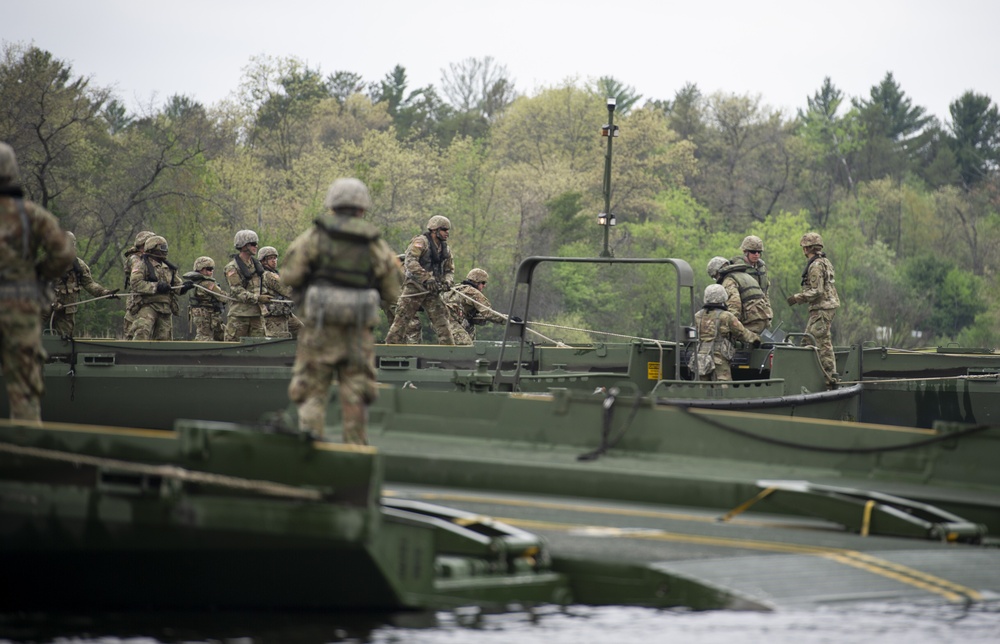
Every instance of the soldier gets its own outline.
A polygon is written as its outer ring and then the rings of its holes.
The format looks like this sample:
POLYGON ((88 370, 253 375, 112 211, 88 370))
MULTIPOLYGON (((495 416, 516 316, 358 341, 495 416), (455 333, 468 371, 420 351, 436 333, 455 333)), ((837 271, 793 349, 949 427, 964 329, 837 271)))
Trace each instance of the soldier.
MULTIPOLYGON (((112 290, 104 287, 92 278, 91 268, 78 256, 72 264, 71 268, 53 282, 55 297, 51 307, 51 315, 43 310, 42 319, 42 324, 49 327, 62 337, 73 337, 75 329, 75 315, 77 311, 81 288, 95 297, 110 296, 112 300, 117 298, 118 289, 112 290)), ((76 238, 73 232, 66 232, 71 241, 75 252, 76 246, 76 238)))
POLYGON ((807 260, 801 281, 802 291, 787 298, 787 304, 792 305, 808 302, 809 306, 809 317, 805 330, 807 336, 802 339, 802 346, 818 346, 820 363, 824 371, 828 388, 835 389, 839 381, 832 343, 831 330, 832 320, 840 303, 835 284, 834 268, 823 250, 824 246, 820 234, 812 232, 802 235, 800 245, 807 260))
POLYGON ((256 257, 258 242, 258 235, 253 230, 240 230, 235 234, 234 245, 238 252, 225 267, 224 271, 229 287, 231 297, 237 301, 230 303, 225 337, 226 341, 236 341, 242 337, 264 337, 264 326, 263 317, 265 310, 264 305, 270 303, 271 297, 263 291, 263 277, 265 270, 256 257))
POLYGON ((377 396, 373 327, 377 321, 380 299, 391 301, 398 298, 400 292, 398 259, 375 227, 360 218, 372 205, 366 186, 358 179, 338 179, 330 185, 324 204, 330 210, 316 218, 314 226, 299 236, 289 247, 282 280, 293 288, 304 304, 304 325, 299 336, 292 378, 288 391, 290 400, 297 405, 300 430, 323 436, 330 383, 335 375, 339 381, 338 393, 342 411, 343 439, 346 443, 367 444, 367 406, 377 396))
POLYGON ((44 392, 42 365, 46 356, 41 344, 41 294, 37 278, 51 279, 60 275, 70 267, 76 255, 72 244, 54 216, 42 207, 24 198, 14 151, 8 144, 0 141, 0 361, 7 391, 11 419, 41 421, 40 399, 44 392), (38 258, 39 248, 45 251, 40 262, 38 258))
POLYGON ((141 231, 136 235, 134 246, 123 253, 124 283, 123 290, 127 293, 126 300, 124 322, 124 336, 126 340, 132 340, 132 328, 134 321, 134 317, 130 311, 137 310, 138 294, 132 292, 130 286, 130 279, 133 269, 142 262, 141 256, 143 252, 145 241, 155 233, 148 231, 141 231))
POLYGON ((163 341, 172 339, 172 316, 179 312, 177 296, 184 293, 193 286, 190 282, 184 283, 177 274, 177 267, 167 260, 168 250, 167 241, 162 236, 154 235, 146 240, 140 262, 136 264, 130 276, 130 290, 139 296, 131 311, 133 315, 132 338, 137 341, 163 341))
MULTIPOLYGON (((422 326, 419 314, 424 309, 420 308, 411 318, 404 329, 403 333, 402 344, 420 344, 422 341, 422 326)), ((386 316, 388 324, 391 327, 395 319, 397 300, 390 301, 384 300, 380 300, 380 307, 386 316)), ((399 264, 399 283, 401 287, 405 282, 405 271, 402 264, 405 260, 405 254, 399 254, 397 257, 399 264)))
POLYGON ((408 246, 404 263, 405 279, 403 290, 396 307, 395 317, 385 340, 386 344, 402 344, 406 327, 422 306, 437 336, 439 344, 454 344, 449 324, 450 314, 440 294, 451 289, 454 283, 454 264, 452 255, 447 243, 451 224, 448 218, 438 215, 430 218, 425 232, 413 238, 408 246))
POLYGON ((741 340, 756 347, 760 346, 760 339, 757 334, 745 328, 739 321, 726 307, 726 291, 720 284, 713 284, 706 288, 704 294, 704 306, 695 315, 695 325, 698 335, 697 349, 690 358, 688 366, 696 380, 709 381, 732 381, 730 362, 735 352, 733 340, 741 340))
POLYGON ((296 338, 302 325, 292 312, 292 304, 288 301, 292 294, 292 289, 286 285, 282 283, 277 267, 278 253, 274 247, 267 246, 259 249, 257 257, 265 271, 263 276, 265 293, 271 296, 272 300, 265 308, 266 312, 264 319, 265 329, 265 336, 274 338, 296 338))
POLYGON ((739 319, 743 326, 755 333, 760 333, 769 326, 773 315, 768 299, 754 277, 748 273, 749 266, 741 260, 728 261, 721 257, 716 257, 709 261, 708 271, 711 277, 714 271, 716 280, 727 292, 727 309, 739 319))
POLYGON ((731 262, 735 264, 740 261, 748 265, 747 273, 755 278, 764 293, 765 297, 769 297, 769 292, 770 282, 767 273, 767 268, 762 256, 763 250, 763 243, 760 237, 751 235, 744 238, 741 244, 742 258, 736 258, 731 262))
POLYGON ((211 257, 203 256, 195 260, 192 271, 184 275, 184 279, 191 282, 194 286, 190 299, 189 311, 189 319, 193 324, 196 334, 194 340, 199 341, 224 341, 225 326, 223 320, 226 295, 214 278, 215 262, 211 257))
POLYGON ((475 326, 491 322, 499 324, 506 324, 507 316, 492 310, 490 302, 482 292, 488 280, 488 272, 479 268, 473 268, 462 283, 443 296, 450 312, 451 330, 456 345, 471 345, 475 338, 475 326))

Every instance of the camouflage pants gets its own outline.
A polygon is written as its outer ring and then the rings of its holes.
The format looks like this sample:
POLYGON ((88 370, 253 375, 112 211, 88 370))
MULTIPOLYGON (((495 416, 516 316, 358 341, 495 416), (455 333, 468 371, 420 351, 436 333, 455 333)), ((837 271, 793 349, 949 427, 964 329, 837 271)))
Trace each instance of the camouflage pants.
POLYGON ((222 319, 222 315, 213 311, 200 312, 196 313, 194 309, 190 309, 190 319, 195 331, 195 341, 223 341, 225 328, 222 319))
POLYGON ((805 332, 815 338, 815 344, 808 336, 802 339, 801 346, 817 346, 820 364, 824 372, 828 385, 834 384, 838 379, 836 364, 832 343, 832 320, 835 313, 835 309, 810 310, 805 332))
POLYGON ((57 310, 49 313, 47 315, 43 313, 42 324, 43 330, 51 328, 53 333, 60 337, 73 337, 75 329, 75 313, 68 313, 64 310, 57 310))
POLYGON ((746 321, 747 322, 741 321, 746 329, 751 331, 759 335, 763 331, 768 327, 770 321, 765 319, 760 320, 746 321))
POLYGON ((463 325, 452 320, 450 326, 453 339, 455 345, 473 345, 473 338, 466 330, 463 325))
POLYGON ((404 336, 407 326, 416 315, 418 310, 422 307, 426 313, 437 336, 438 343, 448 345, 454 344, 449 324, 449 311, 439 294, 428 293, 416 285, 408 282, 403 288, 403 292, 397 303, 394 320, 385 339, 385 344, 404 344, 404 336))
POLYGON ((710 381, 727 382, 732 381, 731 367, 730 362, 717 352, 713 354, 714 370, 713 372, 702 374, 698 377, 700 381, 710 381))
POLYGON ((288 329, 290 333, 293 338, 297 338, 303 326, 303 324, 298 317, 293 314, 288 319, 288 329))
POLYGON ((135 315, 134 321, 131 328, 132 339, 138 341, 165 341, 172 340, 172 313, 160 313, 150 306, 142 306, 135 315))
POLYGON ((324 326, 319 328, 304 326, 299 336, 292 376, 288 390, 289 400, 298 407, 299 427, 303 431, 324 435, 326 423, 326 414, 331 385, 335 377, 338 382, 338 399, 341 407, 343 439, 345 443, 367 444, 367 405, 377 397, 376 371, 374 365, 374 336, 370 328, 324 326))
POLYGON ((264 325, 262 316, 234 316, 230 315, 225 330, 225 340, 229 342, 234 342, 243 337, 264 337, 264 325))
POLYGON ((18 306, 19 302, 5 301, 0 303, 0 360, 2 360, 2 372, 6 385, 11 419, 40 421, 41 417, 40 412, 40 398, 44 392, 44 384, 42 366, 46 356, 41 346, 41 325, 38 310, 25 311, 23 306, 18 306))
POLYGON ((276 315, 264 317, 265 335, 271 338, 292 338, 289 326, 290 316, 283 316, 276 315))

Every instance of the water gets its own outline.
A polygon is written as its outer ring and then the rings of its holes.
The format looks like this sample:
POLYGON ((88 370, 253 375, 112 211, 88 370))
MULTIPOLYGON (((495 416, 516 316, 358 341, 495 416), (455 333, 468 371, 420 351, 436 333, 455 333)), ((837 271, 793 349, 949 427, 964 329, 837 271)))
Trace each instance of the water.
POLYGON ((629 607, 549 606, 491 614, 471 608, 453 611, 368 614, 265 613, 261 614, 210 613, 190 614, 161 613, 88 616, 0 615, 0 642, 23 642, 79 644, 223 644, 316 644, 330 642, 394 644, 429 644, 486 643, 551 644, 685 642, 704 644, 818 644, 887 643, 924 644, 954 642, 969 644, 1000 642, 1000 600, 971 605, 935 604, 854 604, 799 611, 760 612, 660 610, 629 607))

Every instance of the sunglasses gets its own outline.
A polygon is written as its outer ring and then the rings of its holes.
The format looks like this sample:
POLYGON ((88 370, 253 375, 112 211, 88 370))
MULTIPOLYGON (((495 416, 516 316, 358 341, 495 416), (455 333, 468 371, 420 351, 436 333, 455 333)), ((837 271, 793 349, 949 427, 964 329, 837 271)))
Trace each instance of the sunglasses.
POLYGON ((450 229, 446 227, 441 227, 437 230, 445 231, 443 232, 448 232, 450 229))
POLYGON ((747 253, 750 254, 762 254, 762 251, 760 250, 748 250, 747 253))

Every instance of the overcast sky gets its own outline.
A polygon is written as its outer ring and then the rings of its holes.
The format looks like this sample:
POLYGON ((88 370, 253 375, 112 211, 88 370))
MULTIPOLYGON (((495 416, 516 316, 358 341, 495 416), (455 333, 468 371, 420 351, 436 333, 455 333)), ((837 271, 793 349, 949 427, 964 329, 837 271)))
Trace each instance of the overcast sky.
POLYGON ((948 105, 968 89, 1000 99, 1000 52, 995 35, 1000 23, 1000 0, 842 0, 833 3, 802 0, 601 1, 447 0, 315 0, 167 0, 38 0, 5 3, 1 38, 6 42, 33 43, 71 64, 75 73, 92 77, 98 85, 114 87, 120 99, 132 109, 182 93, 210 106, 237 89, 242 70, 254 56, 296 57, 327 74, 340 70, 360 73, 367 82, 379 80, 398 63, 406 67, 411 90, 429 84, 440 86, 441 69, 466 58, 490 56, 506 67, 520 93, 529 93, 574 77, 583 81, 610 74, 647 98, 671 99, 686 82, 695 82, 704 93, 760 94, 764 103, 792 114, 819 88, 826 75, 849 97, 865 96, 890 70, 913 103, 948 121, 948 105))

